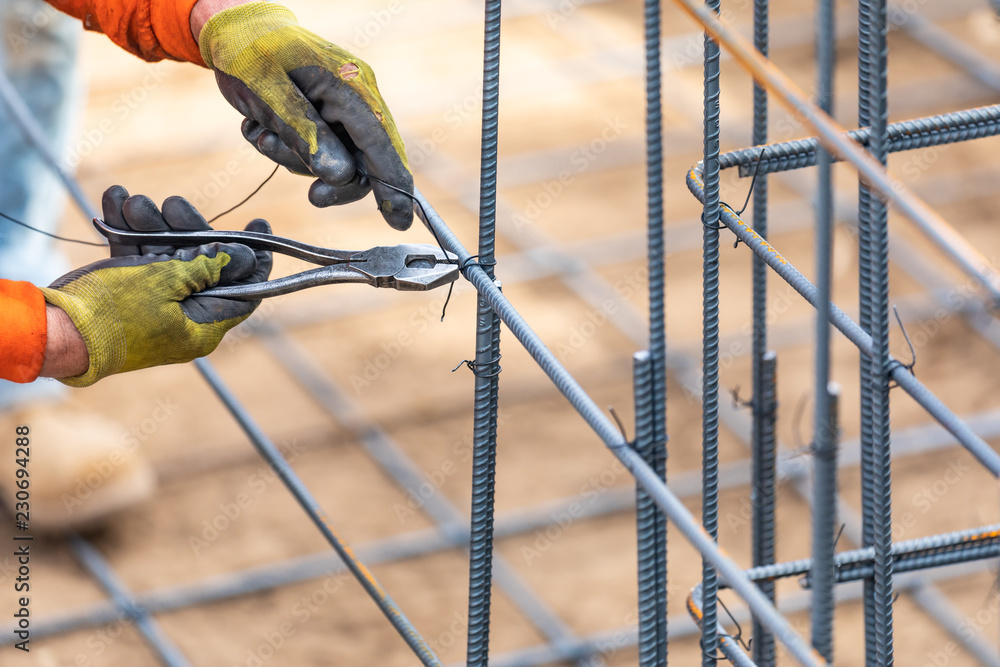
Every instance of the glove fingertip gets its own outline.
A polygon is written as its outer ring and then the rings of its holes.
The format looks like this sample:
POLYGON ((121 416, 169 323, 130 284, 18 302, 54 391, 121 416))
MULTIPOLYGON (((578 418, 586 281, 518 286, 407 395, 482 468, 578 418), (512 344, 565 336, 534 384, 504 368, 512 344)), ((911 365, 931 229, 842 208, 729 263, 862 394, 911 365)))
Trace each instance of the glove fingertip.
POLYGON ((198 210, 185 198, 176 195, 168 197, 163 203, 162 212, 164 220, 171 229, 178 231, 199 231, 212 229, 198 210))
POLYGON ((245 228, 245 231, 259 233, 270 234, 272 233, 272 229, 268 221, 260 218, 257 218, 248 223, 245 228))
POLYGON ((221 269, 218 285, 229 284, 243 280, 252 275, 257 267, 257 257, 252 249, 242 244, 232 243, 228 244, 219 244, 218 253, 224 253, 230 257, 229 262, 221 269))
POLYGON ((102 198, 102 209, 104 217, 104 221, 110 226, 120 229, 129 229, 125 223, 122 211, 124 203, 129 199, 129 193, 122 185, 113 185, 104 192, 102 198))

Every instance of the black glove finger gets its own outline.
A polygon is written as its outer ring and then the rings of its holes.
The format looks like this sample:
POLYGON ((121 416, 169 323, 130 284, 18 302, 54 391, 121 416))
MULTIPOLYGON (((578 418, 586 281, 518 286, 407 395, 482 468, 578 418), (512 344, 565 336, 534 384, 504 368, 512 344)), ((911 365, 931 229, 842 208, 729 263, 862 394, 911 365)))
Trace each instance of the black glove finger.
MULTIPOLYGON (((188 261, 199 255, 205 254, 211 256, 221 252, 230 256, 230 262, 221 270, 219 281, 209 287, 239 284, 254 274, 257 268, 257 259, 253 250, 241 244, 233 243, 213 243, 195 248, 185 249, 177 252, 174 257, 188 261)), ((188 318, 199 323, 217 322, 250 315, 261 301, 243 301, 225 298, 202 296, 195 294, 180 302, 182 310, 188 318)))
POLYGON ((325 207, 350 203, 364 198, 372 189, 370 182, 365 178, 359 175, 356 181, 344 186, 331 186, 318 179, 310 187, 308 196, 310 203, 317 207, 325 207))
POLYGON ((262 155, 292 172, 301 175, 312 175, 307 166, 292 149, 285 145, 276 134, 268 130, 252 119, 244 119, 241 128, 244 137, 262 155))
MULTIPOLYGON (((268 278, 272 269, 273 261, 271 252, 266 250, 256 250, 255 253, 257 264, 257 268, 248 278, 243 281, 244 284, 253 284, 265 282, 268 278)), ((256 219, 247 224, 245 231, 270 234, 271 228, 268 222, 262 219, 256 219)))
MULTIPOLYGON (((144 195, 135 195, 125 201, 122 208, 124 218, 129 228, 135 231, 146 232, 164 232, 170 230, 159 209, 151 199, 144 195)), ((164 244, 166 245, 141 245, 139 254, 172 254, 175 250, 175 246, 164 244)))
MULTIPOLYGON (((131 230, 126 221, 122 209, 124 204, 130 195, 123 186, 113 185, 105 191, 102 198, 102 206, 104 221, 108 226, 122 230, 131 230)), ((111 242, 110 247, 110 256, 115 257, 141 254, 139 246, 120 244, 111 242)))
POLYGON ((362 160, 364 170, 370 178, 379 210, 388 224, 398 230, 408 229, 412 223, 413 213, 413 179, 400 154, 393 142, 382 122, 393 123, 387 109, 381 116, 375 114, 366 101, 352 91, 346 94, 342 88, 335 100, 329 99, 332 91, 324 90, 321 109, 325 120, 336 127, 342 125, 362 160))
MULTIPOLYGON (((246 117, 254 120, 265 129, 277 134, 283 144, 291 149, 309 169, 312 174, 331 184, 345 184, 353 178, 355 171, 355 164, 349 153, 301 90, 293 88, 289 94, 298 98, 297 102, 305 112, 306 119, 315 124, 317 136, 317 150, 313 154, 310 144, 293 128, 284 121, 241 80, 216 70, 217 83, 225 98, 246 117)), ((321 68, 303 68, 319 70, 321 68)))
MULTIPOLYGON (((412 224, 414 212, 414 200, 411 195, 414 189, 412 175, 407 171, 390 180, 384 179, 385 183, 372 179, 372 187, 381 214, 388 224, 395 229, 402 231, 407 230, 412 224)), ((366 165, 368 165, 368 160, 366 155, 366 165)))
POLYGON ((221 270, 219 280, 215 285, 222 286, 242 283, 254 273, 257 267, 257 257, 253 249, 238 243, 218 244, 218 252, 229 254, 230 262, 221 270))
POLYGON ((210 230, 211 228, 205 219, 189 201, 179 196, 170 196, 163 202, 162 211, 162 217, 171 230, 181 232, 210 230))

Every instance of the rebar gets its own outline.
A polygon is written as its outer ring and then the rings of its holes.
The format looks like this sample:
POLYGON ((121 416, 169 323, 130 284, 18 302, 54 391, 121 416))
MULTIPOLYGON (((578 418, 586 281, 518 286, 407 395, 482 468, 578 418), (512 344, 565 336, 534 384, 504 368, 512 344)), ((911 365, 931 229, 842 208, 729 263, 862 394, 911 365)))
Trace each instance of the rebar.
MULTIPOLYGON (((661 637, 661 609, 664 616, 667 609, 660 606, 660 582, 659 569, 661 561, 658 538, 660 533, 659 521, 663 518, 651 498, 641 487, 637 487, 636 494, 638 609, 638 625, 639 663, 641 667, 655 667, 662 664, 659 653, 661 642, 665 645, 666 637, 661 637)), ((647 464, 655 470, 657 453, 655 435, 656 431, 652 400, 652 359, 648 351, 640 351, 633 356, 635 416, 635 435, 634 448, 647 464)))
POLYGON ((153 650, 161 663, 167 667, 188 667, 189 663, 177 647, 167 636, 145 608, 136 603, 131 593, 96 548, 78 535, 70 534, 67 538, 68 544, 82 565, 86 568, 113 600, 118 618, 126 619, 133 624, 153 650))
MULTIPOLYGON (((643 456, 652 466, 658 478, 665 482, 667 469, 666 380, 665 266, 664 225, 661 57, 661 8, 659 0, 645 0, 644 7, 646 162, 647 188, 647 258, 649 293, 649 341, 648 380, 644 386, 647 393, 652 421, 652 430, 645 444, 643 456)), ((644 519, 652 529, 652 558, 647 558, 653 573, 653 620, 655 624, 655 652, 645 651, 644 667, 664 667, 668 664, 667 567, 667 526, 665 518, 654 508, 648 497, 641 498, 651 514, 644 519)), ((639 423, 638 406, 646 398, 640 398, 638 384, 635 397, 637 428, 639 423)), ((637 495, 637 514, 640 496, 637 495)))
MULTIPOLYGON (((994 477, 1000 477, 1000 455, 996 452, 901 364, 893 363, 890 356, 889 373, 892 379, 958 440, 994 477)), ((727 207, 722 207, 720 220, 744 243, 814 307, 820 307, 816 287, 809 281, 772 246, 761 238, 747 223, 727 207)), ((839 308, 830 302, 830 321, 838 329, 867 356, 871 357, 875 355, 872 338, 839 308)), ((702 178, 697 167, 688 172, 687 180, 690 191, 700 200, 704 197, 702 178)))
MULTIPOLYGON (((888 152, 894 153, 974 140, 1000 134, 1000 104, 974 108, 903 121, 888 125, 888 152)), ((724 170, 738 166, 741 177, 758 173, 758 186, 764 174, 795 170, 817 165, 820 142, 814 137, 773 144, 767 144, 762 154, 759 142, 754 147, 725 152, 720 157, 720 167, 724 170)), ((871 146, 871 130, 867 125, 867 111, 860 110, 862 128, 847 132, 847 136, 862 146, 871 146)), ((867 52, 867 29, 860 34, 864 37, 859 55, 867 52)), ((867 102, 868 97, 866 92, 859 94, 859 107, 867 102)), ((836 162, 842 159, 838 156, 833 156, 836 162)))
MULTIPOLYGON (((489 654, 489 631, 491 604, 495 479, 496 471, 498 384, 500 352, 500 321, 481 295, 478 302, 475 364, 472 368, 475 376, 475 391, 469 585, 469 610, 467 664, 473 667, 486 667, 489 654)), ((499 102, 499 81, 501 21, 501 0, 486 0, 485 8, 482 131, 478 261, 490 279, 494 279, 499 102)))
MULTIPOLYGON (((720 47, 707 32, 704 37, 704 82, 703 135, 704 193, 702 218, 703 232, 702 389, 702 523, 707 536, 716 541, 718 537, 718 477, 719 455, 718 411, 719 393, 719 304, 720 254, 719 250, 720 172, 718 158, 720 151, 720 47)), ((702 558, 701 645, 703 667, 715 667, 717 643, 717 572, 708 559, 702 558)), ((722 0, 709 0, 705 7, 718 14, 722 0)))
POLYGON ((749 72, 817 134, 820 142, 830 151, 851 162, 868 185, 903 213, 966 273, 986 289, 995 303, 1000 303, 1000 274, 982 254, 924 202, 910 192, 904 185, 894 178, 860 146, 845 135, 845 130, 807 99, 800 89, 768 60, 762 56, 737 32, 733 30, 707 5, 702 4, 697 0, 675 0, 685 11, 723 46, 749 72))
MULTIPOLYGON (((776 485, 775 480, 776 440, 774 436, 776 417, 776 355, 768 352, 767 309, 767 266, 755 255, 752 260, 752 344, 753 420, 751 442, 753 465, 752 496, 752 562, 756 567, 773 563, 776 557, 776 485)), ((754 224, 763 239, 768 237, 768 175, 764 172, 755 174, 752 211, 754 224)), ((766 88, 753 82, 753 113, 752 142, 755 147, 767 143, 768 95, 766 88)), ((754 618, 752 629, 755 640, 752 649, 753 660, 761 667, 775 667, 776 657, 774 637, 754 618)), ((754 0, 753 31, 754 47, 765 56, 769 53, 769 0, 754 0)), ((765 581, 760 590, 771 602, 776 602, 775 586, 765 581)), ((720 170, 725 167, 720 154, 720 170)))
POLYGON ((615 456, 651 496, 657 505, 689 541, 718 572, 733 582, 732 586, 743 598, 764 624, 802 665, 818 667, 827 663, 818 657, 757 587, 747 579, 738 566, 721 552, 718 546, 708 535, 683 504, 655 473, 628 445, 617 429, 493 283, 482 268, 467 261, 471 256, 418 189, 415 197, 427 216, 427 223, 446 250, 455 253, 464 269, 463 274, 488 301, 503 322, 559 390, 615 456))
POLYGON ((424 665, 440 666, 439 660, 402 611, 364 564, 358 559, 333 528, 325 512, 295 473, 278 449, 236 400, 212 366, 202 358, 195 362, 198 370, 238 422, 254 446, 292 494, 303 509, 357 580, 376 604, 399 634, 424 665))

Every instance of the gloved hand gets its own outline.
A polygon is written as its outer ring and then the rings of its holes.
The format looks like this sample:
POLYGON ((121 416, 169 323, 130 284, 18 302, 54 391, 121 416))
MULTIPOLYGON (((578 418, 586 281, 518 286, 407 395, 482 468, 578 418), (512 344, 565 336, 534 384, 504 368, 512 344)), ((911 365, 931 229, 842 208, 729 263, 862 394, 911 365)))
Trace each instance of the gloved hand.
POLYGON ((395 229, 406 230, 412 222, 413 204, 413 178, 409 171, 404 146, 391 115, 378 90, 373 70, 360 59, 299 26, 293 12, 280 5, 266 2, 252 2, 221 11, 210 18, 201 31, 199 42, 204 61, 215 70, 218 84, 225 98, 246 117, 242 133, 264 155, 296 173, 315 175, 318 179, 310 188, 309 199, 317 207, 359 201, 372 189, 383 217, 395 229), (388 187, 375 178, 403 191, 388 187))
MULTIPOLYGON (((250 284, 267 280, 272 265, 270 252, 254 251, 244 245, 215 243, 178 250, 169 246, 128 246, 112 243, 110 259, 98 261, 67 274, 42 291, 48 303, 65 310, 81 334, 88 348, 89 368, 83 375, 60 380, 73 387, 88 386, 108 375, 166 364, 187 362, 212 352, 229 330, 250 316, 260 302, 196 296, 198 292, 217 285, 250 284)), ((114 186, 104 193, 103 204, 105 223, 115 228, 139 231, 192 231, 210 229, 202 216, 184 198, 172 197, 165 201, 161 212, 147 196, 130 197, 122 186, 114 186)), ((269 233, 271 227, 263 220, 253 220, 246 230, 269 233)))

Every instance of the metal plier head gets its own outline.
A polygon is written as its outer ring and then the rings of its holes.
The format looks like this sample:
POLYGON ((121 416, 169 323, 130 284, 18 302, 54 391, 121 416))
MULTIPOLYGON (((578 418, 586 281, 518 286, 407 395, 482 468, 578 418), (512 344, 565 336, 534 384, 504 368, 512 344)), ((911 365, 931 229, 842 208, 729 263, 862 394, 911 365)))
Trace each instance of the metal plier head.
POLYGON ((426 291, 456 281, 460 273, 457 256, 430 244, 403 244, 392 246, 381 246, 361 251, 347 251, 324 248, 265 233, 211 230, 186 232, 144 232, 128 231, 110 227, 96 218, 94 224, 98 231, 112 242, 130 245, 144 245, 190 247, 216 242, 242 244, 256 250, 266 250, 298 258, 322 267, 262 283, 216 287, 200 292, 198 296, 210 296, 244 300, 253 300, 281 295, 320 285, 343 283, 359 283, 405 291, 426 291))

